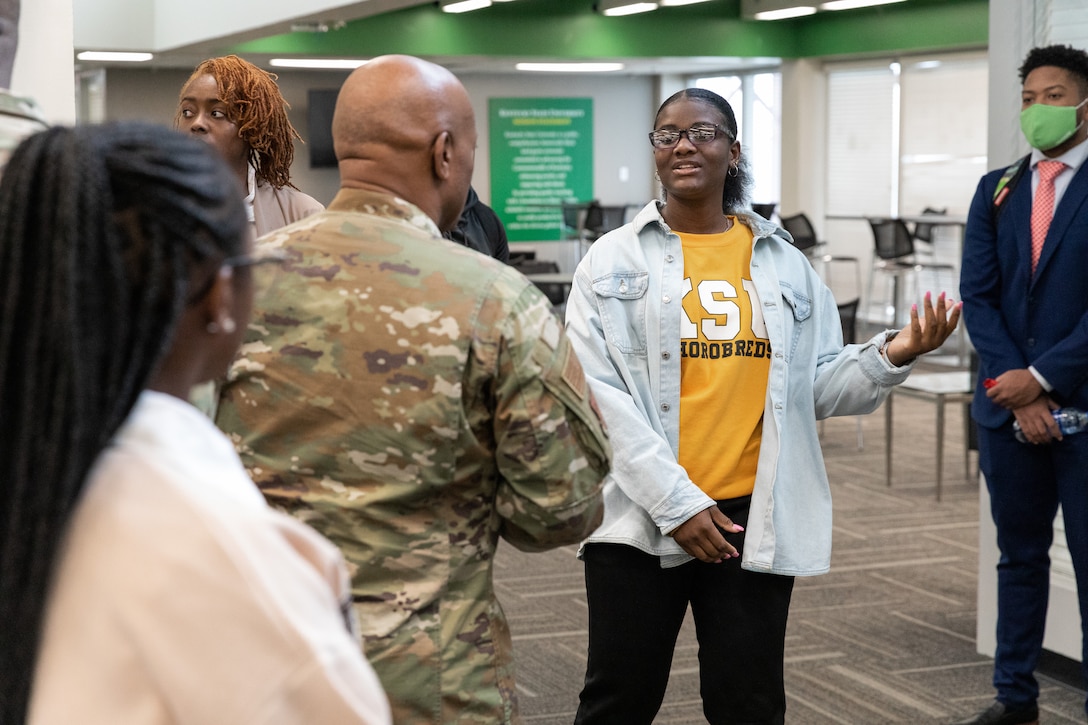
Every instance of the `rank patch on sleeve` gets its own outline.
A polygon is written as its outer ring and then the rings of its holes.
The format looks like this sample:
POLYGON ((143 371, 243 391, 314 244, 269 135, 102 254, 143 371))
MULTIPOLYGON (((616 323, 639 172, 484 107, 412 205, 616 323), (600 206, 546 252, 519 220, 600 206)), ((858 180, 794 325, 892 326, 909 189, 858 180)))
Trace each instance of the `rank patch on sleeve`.
POLYGON ((563 366, 562 378, 567 384, 577 395, 581 399, 585 398, 587 391, 587 383, 580 362, 572 349, 569 345, 565 351, 566 357, 563 366))

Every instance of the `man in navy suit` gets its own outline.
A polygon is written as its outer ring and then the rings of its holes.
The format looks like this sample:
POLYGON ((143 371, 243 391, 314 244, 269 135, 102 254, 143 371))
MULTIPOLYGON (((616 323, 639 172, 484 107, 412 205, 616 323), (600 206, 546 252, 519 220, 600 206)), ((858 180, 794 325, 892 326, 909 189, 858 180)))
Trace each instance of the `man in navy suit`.
MULTIPOLYGON (((1062 436, 1049 411, 1065 405, 1088 411, 1088 163, 1088 53, 1062 45, 1032 49, 1020 69, 1022 88, 1021 128, 1033 149, 1017 179, 999 169, 982 178, 972 203, 967 224, 960 288, 965 322, 980 358, 979 384, 971 408, 979 427, 980 465, 988 486, 999 548, 997 645, 993 681, 998 696, 989 709, 957 725, 1015 725, 1038 722, 1038 685, 1033 674, 1042 648, 1049 587, 1049 551, 1058 504, 1062 506, 1069 549, 1076 574, 1082 630, 1088 616, 1088 434, 1062 436), (1016 440, 1012 422, 1018 422, 1029 442, 1016 440)), ((1082 659, 1088 672, 1088 650, 1082 659)))

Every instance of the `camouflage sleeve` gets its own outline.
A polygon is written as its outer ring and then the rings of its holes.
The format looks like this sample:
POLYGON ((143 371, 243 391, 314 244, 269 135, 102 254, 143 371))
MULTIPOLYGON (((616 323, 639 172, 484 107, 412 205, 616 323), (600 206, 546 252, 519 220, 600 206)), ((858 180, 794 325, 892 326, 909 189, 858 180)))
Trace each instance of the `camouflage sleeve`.
POLYGON ((513 309, 499 323, 493 390, 495 451, 499 477, 496 504, 501 521, 500 534, 522 551, 542 550, 581 541, 599 525, 603 511, 601 486, 610 466, 611 449, 579 361, 547 298, 530 284, 518 297, 513 309))

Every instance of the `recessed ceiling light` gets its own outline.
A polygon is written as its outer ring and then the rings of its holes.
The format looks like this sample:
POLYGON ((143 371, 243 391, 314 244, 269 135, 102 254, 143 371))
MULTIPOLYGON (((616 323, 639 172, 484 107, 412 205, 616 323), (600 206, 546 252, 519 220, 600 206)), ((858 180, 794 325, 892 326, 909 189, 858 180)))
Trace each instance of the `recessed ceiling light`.
POLYGON ((624 64, 616 62, 576 63, 568 63, 522 62, 515 65, 516 69, 520 71, 543 72, 612 72, 624 69, 624 64))
POLYGON ((595 8, 602 14, 611 17, 615 17, 628 15, 652 11, 657 9, 658 5, 657 1, 615 0, 600 0, 595 8))
POLYGON ((95 51, 84 51, 77 54, 77 59, 87 61, 141 62, 149 61, 153 58, 153 54, 144 52, 117 52, 95 51))
POLYGON ((463 13, 488 7, 492 4, 492 0, 442 0, 441 5, 442 12, 451 13, 463 13))
POLYGON ((663 7, 688 5, 705 2, 708 0, 659 0, 659 4, 663 7))
POLYGON ((904 0, 828 0, 820 4, 820 9, 830 11, 851 9, 902 2, 904 0))
POLYGON ((368 62, 367 60, 353 59, 331 59, 309 58, 274 58, 269 61, 269 65, 276 67, 312 69, 353 69, 361 66, 368 62))
POLYGON ((762 11, 754 14, 753 17, 758 20, 778 20, 811 15, 816 13, 816 7, 804 5, 773 10, 762 11))

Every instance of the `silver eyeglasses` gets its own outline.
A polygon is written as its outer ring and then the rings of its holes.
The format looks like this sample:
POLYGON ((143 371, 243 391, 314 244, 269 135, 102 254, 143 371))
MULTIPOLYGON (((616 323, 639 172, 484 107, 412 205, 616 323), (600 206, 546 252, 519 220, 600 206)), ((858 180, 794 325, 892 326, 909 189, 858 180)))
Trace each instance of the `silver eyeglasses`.
POLYGON ((668 149, 677 145, 681 136, 685 136, 694 145, 700 145, 708 143, 714 140, 719 132, 733 141, 733 136, 727 131, 719 126, 712 124, 698 124, 685 130, 669 129, 662 129, 653 131, 648 134, 651 144, 657 149, 668 149))

